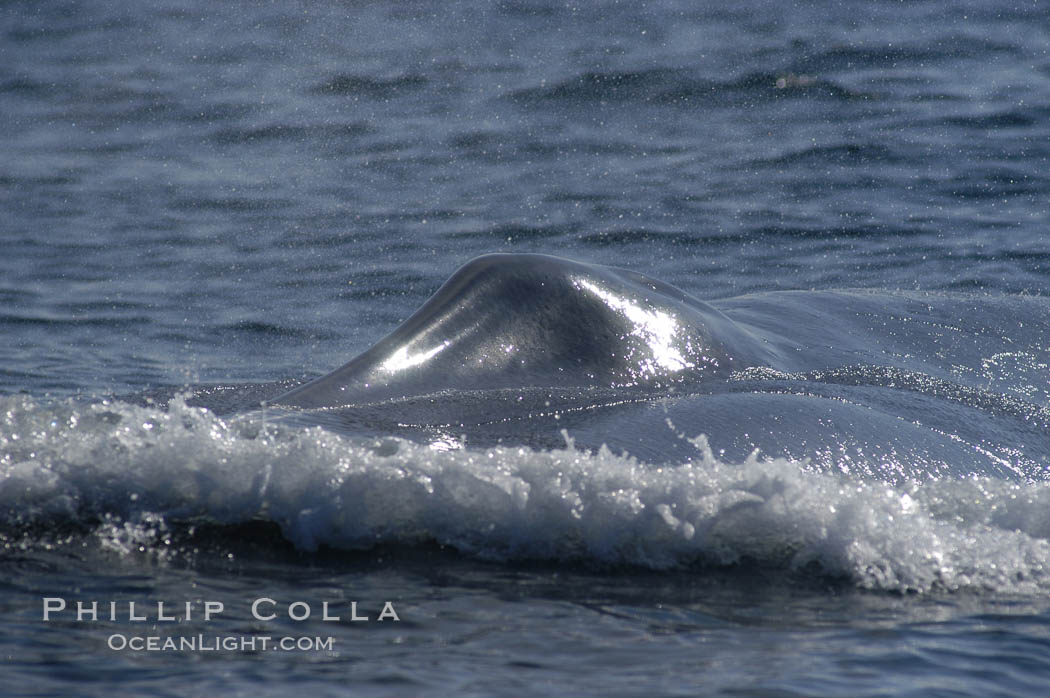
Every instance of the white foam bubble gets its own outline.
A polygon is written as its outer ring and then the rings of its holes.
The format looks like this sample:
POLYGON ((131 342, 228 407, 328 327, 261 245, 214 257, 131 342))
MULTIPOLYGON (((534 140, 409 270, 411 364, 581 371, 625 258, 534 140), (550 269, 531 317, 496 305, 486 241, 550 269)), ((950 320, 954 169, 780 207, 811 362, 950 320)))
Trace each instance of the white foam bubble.
POLYGON ((129 551, 157 544, 175 524, 202 520, 221 525, 272 520, 298 548, 367 548, 378 543, 412 544, 437 541, 467 554, 500 561, 540 559, 667 569, 699 564, 726 565, 746 561, 786 570, 815 568, 872 589, 907 591, 972 588, 1037 593, 1050 588, 1050 484, 1025 484, 988 479, 939 480, 897 487, 807 471, 806 463, 752 457, 739 464, 718 461, 700 436, 693 461, 672 467, 649 464, 603 449, 595 453, 577 449, 569 438, 564 448, 547 451, 512 448, 442 450, 398 439, 355 440, 321 429, 274 423, 261 413, 226 420, 176 399, 163 409, 112 402, 89 404, 0 398, 0 529, 8 539, 69 522, 91 525, 110 549, 129 551))

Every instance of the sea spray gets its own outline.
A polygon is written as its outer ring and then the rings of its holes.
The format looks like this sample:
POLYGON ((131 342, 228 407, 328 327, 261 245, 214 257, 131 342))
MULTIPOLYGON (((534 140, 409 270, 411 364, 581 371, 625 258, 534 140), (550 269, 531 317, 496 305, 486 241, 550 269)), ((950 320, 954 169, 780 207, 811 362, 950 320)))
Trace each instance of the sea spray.
POLYGON ((478 558, 511 564, 532 559, 595 566, 634 566, 659 570, 750 564, 787 573, 810 572, 846 579, 863 588, 916 592, 970 588, 1037 594, 1050 588, 1050 483, 1025 484, 985 478, 945 479, 897 486, 808 471, 806 462, 764 458, 757 452, 738 464, 721 461, 701 436, 692 438, 696 456, 681 465, 652 464, 603 448, 593 451, 578 448, 568 433, 564 448, 541 450, 519 447, 443 450, 406 440, 350 438, 318 427, 302 427, 254 412, 225 420, 176 396, 165 407, 111 402, 51 401, 19 396, 0 398, 0 530, 8 543, 54 542, 48 531, 75 529, 91 532, 101 546, 120 554, 167 549, 174 529, 207 522, 216 530, 258 521, 272 522, 297 549, 369 549, 379 544, 402 546, 436 543, 478 558))

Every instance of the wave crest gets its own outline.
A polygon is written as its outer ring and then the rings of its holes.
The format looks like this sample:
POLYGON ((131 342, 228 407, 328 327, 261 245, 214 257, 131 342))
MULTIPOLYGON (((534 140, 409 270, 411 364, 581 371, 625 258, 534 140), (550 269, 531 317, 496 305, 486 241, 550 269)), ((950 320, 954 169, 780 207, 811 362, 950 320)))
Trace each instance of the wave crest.
POLYGON ((815 570, 866 588, 899 591, 974 589, 1034 593, 1050 589, 1050 486, 986 479, 944 480, 895 486, 808 471, 806 463, 753 456, 740 463, 725 463, 712 453, 704 437, 693 438, 697 456, 680 466, 658 466, 603 448, 595 452, 578 449, 567 434, 565 448, 541 451, 521 448, 464 449, 451 438, 447 450, 399 439, 351 439, 316 427, 304 428, 271 411, 224 419, 175 397, 164 408, 105 401, 89 404, 0 398, 0 532, 7 546, 51 539, 44 532, 71 527, 89 530, 119 552, 163 545, 171 527, 205 523, 221 527, 271 521, 297 549, 367 549, 380 544, 407 545, 438 543, 479 558, 507 562, 550 560, 611 567, 627 565, 663 569, 749 564, 791 572, 815 570))

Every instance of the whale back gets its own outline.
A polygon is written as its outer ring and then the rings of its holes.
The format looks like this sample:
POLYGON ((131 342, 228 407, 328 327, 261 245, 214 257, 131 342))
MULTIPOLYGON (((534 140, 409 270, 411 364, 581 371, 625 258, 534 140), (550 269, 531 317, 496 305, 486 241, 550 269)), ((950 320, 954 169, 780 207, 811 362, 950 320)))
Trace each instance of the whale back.
POLYGON ((450 390, 477 390, 528 387, 599 387, 660 386, 724 375, 740 365, 743 351, 731 354, 721 340, 733 333, 732 323, 715 309, 669 285, 636 272, 533 254, 492 254, 476 258, 458 270, 417 312, 373 347, 331 373, 277 397, 270 404, 312 408, 362 404, 450 390))

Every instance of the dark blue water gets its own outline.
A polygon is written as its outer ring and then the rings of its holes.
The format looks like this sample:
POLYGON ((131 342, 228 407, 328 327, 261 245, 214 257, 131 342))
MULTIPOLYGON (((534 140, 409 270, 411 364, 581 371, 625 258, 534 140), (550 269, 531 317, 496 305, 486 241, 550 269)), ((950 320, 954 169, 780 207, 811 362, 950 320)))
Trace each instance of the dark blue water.
MULTIPOLYGON (((1050 14, 1040 2, 600 3, 209 3, 4 2, 0 12, 0 691, 14 695, 250 694, 663 695, 1040 695, 1050 674, 1050 491, 1044 474, 1050 369, 1043 333, 1050 273, 1050 14), (168 398, 183 387, 258 385, 257 400, 335 368, 395 328, 468 259, 488 251, 537 252, 632 268, 731 309, 781 302, 767 292, 859 288, 951 299, 960 321, 922 319, 923 333, 910 333, 905 316, 864 325, 875 346, 903 347, 891 362, 941 363, 936 385, 856 378, 872 397, 839 423, 844 440, 882 437, 908 447, 913 423, 938 419, 945 442, 1025 470, 1022 477, 918 478, 888 484, 837 472, 857 453, 816 459, 787 412, 745 415, 781 452, 766 462, 717 448, 744 416, 727 412, 716 423, 674 423, 687 436, 708 435, 685 466, 518 437, 503 448, 344 433, 225 404, 222 398, 168 398), (112 636, 333 637, 332 645, 293 651, 140 651, 110 649, 112 636), (43 598, 145 604, 149 620, 78 620, 69 611, 43 622, 43 598), (866 409, 897 387, 909 391, 894 419, 877 422, 866 409), (156 602, 194 605, 191 619, 158 621, 156 602), (251 616, 256 598, 276 600, 273 620, 251 616), (206 622, 198 615, 206 601, 223 601, 225 612, 206 622), (310 620, 290 620, 288 604, 310 604, 310 620), (374 620, 388 600, 401 621, 374 620), (373 621, 349 622, 351 600, 373 621), (324 601, 342 620, 320 620, 324 601)), ((820 309, 814 293, 787 315, 820 309)))

